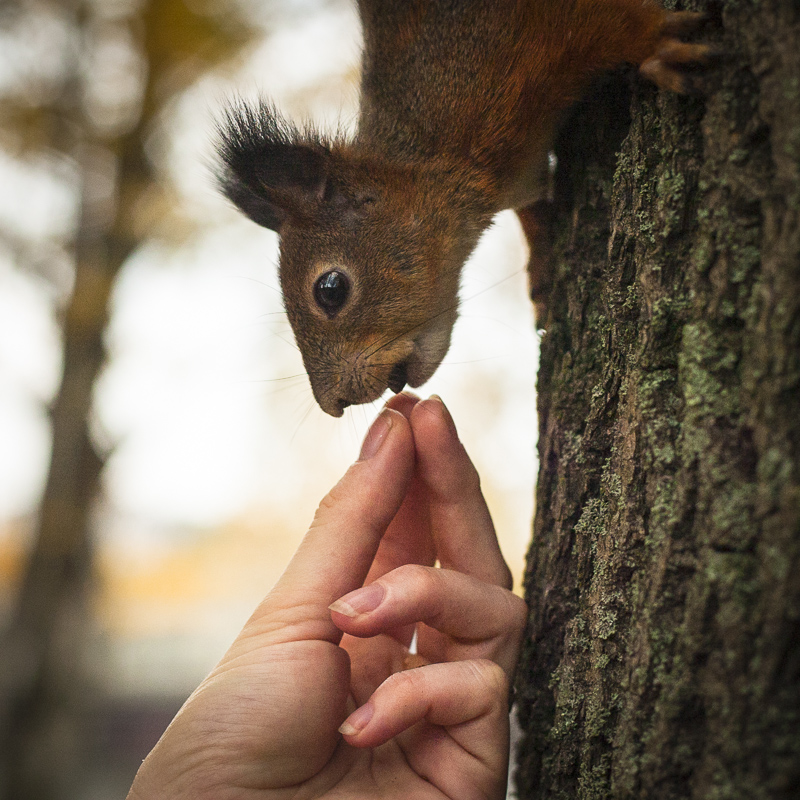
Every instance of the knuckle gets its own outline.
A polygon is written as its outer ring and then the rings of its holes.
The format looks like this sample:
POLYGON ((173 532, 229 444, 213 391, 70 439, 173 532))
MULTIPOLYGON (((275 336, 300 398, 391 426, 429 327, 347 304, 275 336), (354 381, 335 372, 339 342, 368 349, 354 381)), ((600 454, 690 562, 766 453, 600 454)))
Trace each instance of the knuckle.
POLYGON ((417 564, 406 564, 394 570, 393 575, 393 579, 402 585, 404 589, 418 596, 427 596, 436 590, 438 586, 438 576, 435 569, 417 564))
POLYGON ((314 516, 314 523, 318 523, 321 519, 343 503, 348 497, 348 493, 345 486, 343 486, 344 478, 333 486, 320 502, 314 516))
POLYGON ((508 606, 508 617, 510 630, 521 635, 527 625, 529 611, 527 603, 520 597, 508 591, 506 598, 508 606))
POLYGON ((508 565, 503 562, 501 569, 501 575, 498 581, 498 585, 510 592, 513 588, 513 576, 508 565))
POLYGON ((426 683, 426 677, 422 668, 418 668, 395 672, 386 679, 381 686, 381 689, 393 694, 398 693, 416 695, 420 694, 426 683))

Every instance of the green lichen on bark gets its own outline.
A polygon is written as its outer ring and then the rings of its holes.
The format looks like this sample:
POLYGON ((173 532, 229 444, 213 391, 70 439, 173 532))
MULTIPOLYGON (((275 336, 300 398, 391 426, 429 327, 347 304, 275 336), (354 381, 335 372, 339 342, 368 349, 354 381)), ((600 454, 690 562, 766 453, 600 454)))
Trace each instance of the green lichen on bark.
POLYGON ((729 55, 711 77, 706 99, 669 96, 624 76, 604 82, 566 125, 558 146, 556 278, 539 374, 540 462, 536 520, 526 579, 532 620, 517 683, 523 738, 517 780, 521 798, 796 798, 800 779, 800 132, 800 7, 786 0, 726 2, 705 37, 719 41, 729 55))

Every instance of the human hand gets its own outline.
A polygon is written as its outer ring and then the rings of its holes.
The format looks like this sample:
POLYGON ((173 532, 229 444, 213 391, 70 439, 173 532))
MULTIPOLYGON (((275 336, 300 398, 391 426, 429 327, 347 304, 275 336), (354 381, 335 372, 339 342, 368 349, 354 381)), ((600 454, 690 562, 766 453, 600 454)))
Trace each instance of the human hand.
POLYGON ((321 503, 310 529, 283 576, 257 609, 218 666, 188 700, 137 773, 128 800, 231 798, 451 798, 457 800, 504 798, 508 757, 508 686, 516 664, 526 613, 525 603, 510 592, 511 576, 502 558, 475 471, 440 400, 398 395, 390 401, 369 430, 359 458, 321 503), (417 656, 407 650, 416 630, 417 656))

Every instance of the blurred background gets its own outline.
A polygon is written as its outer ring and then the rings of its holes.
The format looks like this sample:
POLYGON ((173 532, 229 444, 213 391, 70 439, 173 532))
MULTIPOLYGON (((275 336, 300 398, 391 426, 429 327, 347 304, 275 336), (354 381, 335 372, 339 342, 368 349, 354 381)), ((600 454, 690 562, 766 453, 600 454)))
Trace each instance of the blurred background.
MULTIPOLYGON (((124 798, 137 766, 185 698, 211 668, 281 572, 323 496, 354 458, 377 405, 352 408, 336 421, 316 408, 281 303, 276 272, 277 236, 241 218, 215 191, 211 174, 214 117, 227 96, 269 94, 290 117, 352 130, 356 115, 360 34, 356 12, 347 0, 3 0, 0 4, 0 785, 2 800, 124 798)), ((515 217, 504 213, 480 243, 462 281, 462 309, 449 356, 422 393, 438 392, 448 404, 477 467, 518 588, 532 518, 535 432, 534 384, 538 347, 524 270, 527 250, 515 217)))

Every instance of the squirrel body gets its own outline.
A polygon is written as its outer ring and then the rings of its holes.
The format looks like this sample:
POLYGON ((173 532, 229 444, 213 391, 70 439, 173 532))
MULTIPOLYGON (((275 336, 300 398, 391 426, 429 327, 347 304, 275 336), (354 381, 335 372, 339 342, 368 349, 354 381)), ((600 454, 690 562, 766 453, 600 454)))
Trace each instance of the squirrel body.
POLYGON ((233 103, 220 125, 221 182, 224 193, 252 220, 280 234, 280 279, 286 308, 317 402, 326 413, 339 417, 346 406, 376 400, 386 390, 421 385, 433 374, 447 351, 457 312, 460 269, 497 212, 515 208, 531 245, 531 295, 539 311, 548 287, 546 259, 541 257, 542 213, 548 178, 547 156, 562 113, 583 93, 594 74, 630 62, 661 87, 681 92, 689 88, 682 66, 707 60, 710 47, 683 43, 676 37, 694 30, 702 15, 686 12, 667 12, 653 0, 358 0, 364 40, 359 123, 353 139, 327 139, 311 129, 302 130, 283 119, 269 103, 233 103))

